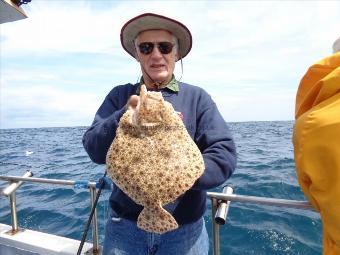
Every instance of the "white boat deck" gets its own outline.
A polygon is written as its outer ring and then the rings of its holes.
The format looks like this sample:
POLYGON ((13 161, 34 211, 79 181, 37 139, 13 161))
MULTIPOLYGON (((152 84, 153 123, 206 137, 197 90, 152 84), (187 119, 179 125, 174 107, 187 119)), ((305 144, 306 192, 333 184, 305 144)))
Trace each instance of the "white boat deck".
MULTIPOLYGON (((77 254, 78 248, 80 244, 80 241, 64 237, 54 235, 26 229, 22 231, 20 231, 14 235, 10 233, 12 228, 11 226, 0 223, 0 255, 11 255, 15 254, 20 255, 34 255, 38 254, 47 255, 72 255, 77 254)), ((92 243, 85 243, 84 245, 82 254, 92 254, 92 243)))

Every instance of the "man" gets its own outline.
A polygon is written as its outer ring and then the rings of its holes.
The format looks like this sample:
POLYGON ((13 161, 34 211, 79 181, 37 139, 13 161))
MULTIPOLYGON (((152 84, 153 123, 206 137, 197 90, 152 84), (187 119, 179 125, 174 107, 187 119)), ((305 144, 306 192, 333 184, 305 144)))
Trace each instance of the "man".
POLYGON ((107 96, 97 112, 93 124, 84 134, 83 143, 86 150, 93 161, 99 164, 105 164, 106 154, 110 145, 113 141, 120 118, 129 107, 135 109, 139 99, 140 85, 145 84, 149 90, 160 91, 166 101, 170 102, 180 114, 191 138, 195 141, 203 156, 205 164, 205 172, 188 191, 175 202, 164 207, 171 213, 179 225, 178 229, 160 235, 143 231, 136 226, 136 220, 143 207, 134 202, 117 187, 112 193, 110 200, 112 218, 107 223, 103 250, 104 254, 179 254, 183 255, 187 254, 198 255, 208 254, 209 242, 203 218, 206 207, 206 190, 217 186, 223 183, 230 177, 236 166, 236 152, 234 143, 229 130, 212 99, 205 91, 200 88, 177 81, 173 74, 175 62, 182 59, 189 53, 192 43, 191 33, 186 26, 175 20, 162 16, 150 13, 146 13, 129 20, 121 29, 121 41, 123 48, 139 62, 143 75, 140 82, 134 85, 128 84, 115 87, 107 96))
POLYGON ((334 54, 325 58, 311 66, 306 73, 300 83, 296 98, 296 120, 294 130, 294 150, 297 174, 301 187, 306 196, 311 203, 320 214, 323 225, 323 254, 327 255, 340 254, 340 51, 340 37, 333 45, 334 54))

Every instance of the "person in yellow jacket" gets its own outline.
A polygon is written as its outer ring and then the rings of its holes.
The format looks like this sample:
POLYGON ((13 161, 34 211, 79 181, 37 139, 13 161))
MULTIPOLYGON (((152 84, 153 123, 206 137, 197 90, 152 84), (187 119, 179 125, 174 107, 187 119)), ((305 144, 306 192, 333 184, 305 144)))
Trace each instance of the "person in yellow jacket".
POLYGON ((330 255, 340 254, 340 51, 340 37, 333 46, 333 51, 338 51, 311 66, 300 82, 296 97, 295 120, 293 137, 294 149, 294 154, 297 174, 300 185, 307 198, 320 214, 323 226, 323 255, 330 255))

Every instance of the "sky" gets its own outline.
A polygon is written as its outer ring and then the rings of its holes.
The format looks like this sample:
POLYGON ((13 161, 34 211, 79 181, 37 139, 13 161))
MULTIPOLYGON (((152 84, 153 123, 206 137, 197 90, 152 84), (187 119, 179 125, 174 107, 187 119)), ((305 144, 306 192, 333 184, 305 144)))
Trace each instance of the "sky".
MULTIPOLYGON (((181 81, 201 87, 211 94, 226 122, 294 120, 295 95, 300 81, 310 65, 332 53, 332 44, 340 35, 340 1, 144 1, 76 0, 72 1, 56 0, 32 0, 30 4, 22 6, 29 18, 0 25, 0 82, 0 128, 68 127, 73 126, 89 126, 92 122, 95 114, 105 97, 113 87, 122 84, 138 82, 141 74, 138 62, 125 52, 120 43, 120 29, 127 20, 145 12, 153 12, 179 20, 189 28, 193 37, 193 47, 188 56, 183 59, 183 74, 181 81)), ((178 79, 181 75, 181 66, 177 62, 175 74, 178 79)))

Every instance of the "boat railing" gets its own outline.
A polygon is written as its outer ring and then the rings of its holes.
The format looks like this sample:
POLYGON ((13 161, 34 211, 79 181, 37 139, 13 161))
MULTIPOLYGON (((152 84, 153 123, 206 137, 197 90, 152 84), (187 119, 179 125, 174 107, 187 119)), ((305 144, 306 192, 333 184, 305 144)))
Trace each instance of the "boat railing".
MULTIPOLYGON (((17 216, 16 199, 16 190, 25 182, 31 182, 49 184, 69 186, 72 186, 76 188, 88 188, 90 193, 91 203, 91 210, 94 206, 94 204, 97 193, 97 183, 88 181, 76 181, 57 179, 38 178, 30 177, 34 175, 31 171, 27 171, 23 176, 0 176, 0 180, 12 182, 8 186, 0 190, 0 197, 3 196, 9 197, 10 202, 11 216, 11 222, 12 226, 11 235, 15 235, 20 230, 18 224, 17 216)), ((96 209, 95 209, 92 221, 92 242, 93 246, 92 251, 93 254, 99 254, 99 243, 98 226, 97 213, 96 209)))
POLYGON ((222 193, 216 192, 208 192, 207 194, 211 201, 211 208, 212 230, 212 237, 213 255, 220 255, 220 225, 225 225, 229 207, 231 202, 254 203, 262 205, 273 206, 280 206, 288 208, 294 208, 308 210, 313 210, 312 206, 309 202, 305 201, 292 200, 262 197, 241 195, 233 194, 233 188, 227 186, 223 188, 222 193))
MULTIPOLYGON (((211 201, 212 234, 213 255, 220 255, 220 225, 225 225, 229 208, 231 202, 253 203, 270 206, 280 206, 288 208, 294 208, 308 210, 313 210, 312 206, 309 202, 305 201, 291 200, 263 197, 240 195, 234 194, 232 188, 226 185, 221 193, 219 192, 208 192, 207 194, 211 201)), ((23 182, 31 182, 73 186, 77 188, 89 188, 91 199, 91 206, 93 209, 97 191, 96 192, 97 182, 81 181, 77 181, 54 179, 39 178, 31 177, 33 175, 31 171, 27 171, 22 177, 16 176, 0 176, 0 180, 4 180, 12 183, 1 191, 0 192, 0 196, 6 196, 10 198, 11 217, 12 227, 12 235, 19 231, 16 206, 16 190, 21 186, 23 182)), ((96 254, 99 250, 98 227, 97 214, 96 209, 93 217, 92 228, 93 254, 96 254)))

